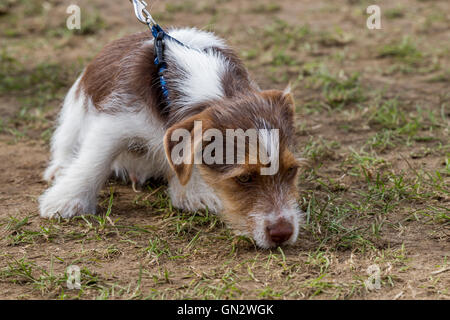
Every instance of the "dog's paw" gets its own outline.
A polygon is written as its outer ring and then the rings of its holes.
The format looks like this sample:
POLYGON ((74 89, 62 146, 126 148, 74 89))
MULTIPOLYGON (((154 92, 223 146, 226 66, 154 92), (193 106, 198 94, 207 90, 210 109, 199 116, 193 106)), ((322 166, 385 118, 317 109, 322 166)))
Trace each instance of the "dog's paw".
POLYGON ((70 193, 65 192, 65 190, 61 190, 54 187, 52 187, 45 192, 39 199, 40 207, 40 213, 41 217, 48 218, 54 218, 60 216, 63 218, 69 218, 80 215, 87 214, 95 214, 95 204, 81 197, 71 197, 70 193))
POLYGON ((207 210, 213 213, 219 213, 222 208, 222 204, 219 198, 215 194, 211 193, 197 193, 189 191, 183 194, 174 192, 170 192, 171 201, 174 207, 187 211, 207 210))
POLYGON ((61 172, 61 166, 57 164, 50 164, 48 168, 45 171, 43 177, 45 181, 50 182, 51 182, 57 178, 57 177, 61 172))

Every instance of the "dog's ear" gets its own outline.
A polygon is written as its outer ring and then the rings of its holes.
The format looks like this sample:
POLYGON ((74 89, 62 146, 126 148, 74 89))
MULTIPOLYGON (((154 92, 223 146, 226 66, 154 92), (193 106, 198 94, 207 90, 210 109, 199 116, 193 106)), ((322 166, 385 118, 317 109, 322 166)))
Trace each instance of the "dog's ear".
POLYGON ((202 144, 202 135, 208 122, 204 112, 201 113, 193 116, 169 128, 166 132, 164 138, 164 145, 166 156, 171 167, 175 172, 181 184, 186 185, 190 178, 192 173, 194 161, 196 158, 196 154, 200 153, 201 158, 202 144))
POLYGON ((293 96, 291 92, 291 86, 289 85, 284 91, 276 90, 270 90, 262 91, 261 93, 264 98, 268 100, 275 105, 277 105, 283 108, 287 108, 285 110, 290 112, 295 113, 295 104, 293 96))

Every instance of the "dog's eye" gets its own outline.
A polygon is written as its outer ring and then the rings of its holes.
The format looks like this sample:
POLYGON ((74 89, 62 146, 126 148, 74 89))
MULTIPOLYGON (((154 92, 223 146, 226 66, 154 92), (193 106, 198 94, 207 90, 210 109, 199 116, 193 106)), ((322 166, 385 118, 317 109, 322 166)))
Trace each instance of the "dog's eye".
POLYGON ((236 178, 237 181, 242 184, 246 184, 251 182, 252 180, 252 175, 250 174, 244 174, 242 175, 241 175, 237 177, 236 178))

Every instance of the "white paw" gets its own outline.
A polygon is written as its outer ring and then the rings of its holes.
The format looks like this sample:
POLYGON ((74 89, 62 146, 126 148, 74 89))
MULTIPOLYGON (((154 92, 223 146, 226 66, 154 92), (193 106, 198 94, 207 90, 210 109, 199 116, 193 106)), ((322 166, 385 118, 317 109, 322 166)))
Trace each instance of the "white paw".
POLYGON ((43 177, 47 182, 50 182, 54 180, 60 175, 61 171, 61 166, 53 163, 49 165, 49 166, 45 171, 43 177))
POLYGON ((95 214, 95 201, 91 201, 82 197, 72 195, 62 188, 56 188, 57 185, 48 189, 39 199, 40 207, 40 216, 46 218, 52 218, 60 216, 64 218, 70 218, 78 215, 89 214, 95 214))
POLYGON ((195 190, 188 190, 184 193, 174 192, 171 189, 169 192, 173 206, 179 209, 187 211, 207 210, 212 213, 219 213, 222 208, 222 204, 219 198, 213 193, 196 193, 195 190))

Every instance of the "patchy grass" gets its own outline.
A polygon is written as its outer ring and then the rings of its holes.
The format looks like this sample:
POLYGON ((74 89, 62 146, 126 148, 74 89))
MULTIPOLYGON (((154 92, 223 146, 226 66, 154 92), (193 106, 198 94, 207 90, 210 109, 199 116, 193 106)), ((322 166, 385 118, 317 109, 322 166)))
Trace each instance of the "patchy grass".
POLYGON ((406 143, 411 146, 415 142, 437 141, 441 140, 434 133, 435 131, 446 127, 446 121, 445 116, 439 120, 440 116, 433 112, 429 111, 426 112, 418 106, 415 113, 407 113, 400 109, 398 100, 394 99, 385 101, 381 105, 377 104, 372 107, 373 111, 369 117, 369 125, 378 130, 378 132, 370 137, 366 143, 371 147, 382 151, 388 148, 396 147, 400 143, 406 143))
POLYGON ((306 78, 305 81, 308 86, 322 90, 322 97, 327 106, 331 109, 340 108, 364 101, 365 99, 364 92, 361 87, 359 77, 359 73, 354 73, 348 76, 343 71, 336 75, 331 74, 325 67, 321 66, 311 72, 313 73, 306 78))
POLYGON ((383 11, 384 16, 389 19, 396 19, 403 18, 405 15, 405 9, 402 7, 397 7, 389 9, 383 11))
POLYGON ((266 4, 258 4, 249 9, 249 12, 259 14, 270 13, 274 13, 278 12, 282 10, 282 6, 280 4, 276 3, 270 3, 266 4))
POLYGON ((11 97, 15 97, 20 107, 13 115, 4 119, 3 125, 5 130, 15 137, 15 141, 21 140, 25 137, 32 135, 39 134, 45 141, 49 141, 52 132, 46 129, 49 128, 47 114, 53 110, 55 103, 59 103, 64 95, 69 83, 69 78, 73 76, 76 68, 63 66, 57 63, 43 62, 36 64, 23 63, 10 55, 5 51, 0 54, 0 96, 11 97))
POLYGON ((417 65, 423 61, 424 57, 423 53, 419 50, 413 40, 410 37, 404 36, 401 41, 397 41, 387 45, 383 46, 379 51, 379 58, 391 57, 401 62, 405 63, 409 65, 417 65))
POLYGON ((0 56, 0 61, 1 65, 0 72, 0 94, 20 93, 22 95, 35 95, 38 93, 41 95, 47 95, 52 99, 61 88, 65 88, 68 84, 67 77, 60 65, 47 63, 41 63, 29 70, 26 65, 25 65, 9 55, 4 51, 0 56))
POLYGON ((292 25, 285 21, 281 19, 277 18, 274 22, 264 27, 263 37, 265 40, 264 46, 275 46, 287 48, 291 48, 297 45, 300 41, 304 40, 306 36, 310 34, 311 32, 310 28, 306 25, 299 26, 297 25, 292 25))

